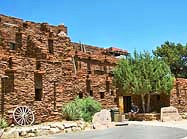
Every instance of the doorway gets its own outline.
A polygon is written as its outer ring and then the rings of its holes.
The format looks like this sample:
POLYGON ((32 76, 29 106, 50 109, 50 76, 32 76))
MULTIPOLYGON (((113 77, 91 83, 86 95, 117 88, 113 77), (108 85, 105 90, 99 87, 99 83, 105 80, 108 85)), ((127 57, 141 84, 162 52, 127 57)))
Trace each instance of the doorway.
POLYGON ((131 96, 123 96, 124 109, 124 113, 126 113, 130 112, 131 108, 131 96))

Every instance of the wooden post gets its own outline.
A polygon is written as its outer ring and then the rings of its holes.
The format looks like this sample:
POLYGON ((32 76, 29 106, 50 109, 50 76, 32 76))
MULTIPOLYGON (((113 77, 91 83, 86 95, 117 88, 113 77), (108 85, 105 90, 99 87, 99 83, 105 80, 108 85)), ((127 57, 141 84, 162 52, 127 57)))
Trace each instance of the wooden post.
POLYGON ((123 96, 119 96, 119 108, 120 114, 124 113, 124 109, 123 96))

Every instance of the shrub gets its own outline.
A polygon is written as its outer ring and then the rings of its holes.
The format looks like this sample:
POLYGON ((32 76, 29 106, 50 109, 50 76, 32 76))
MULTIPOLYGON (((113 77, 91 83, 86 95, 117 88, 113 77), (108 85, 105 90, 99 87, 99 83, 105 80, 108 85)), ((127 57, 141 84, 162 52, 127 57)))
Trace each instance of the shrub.
POLYGON ((92 98, 90 97, 86 97, 88 98, 82 98, 84 99, 77 98, 73 101, 65 105, 62 112, 63 112, 64 117, 68 120, 75 120, 82 119, 87 122, 92 120, 93 115, 97 112, 101 110, 101 104, 92 98))
POLYGON ((0 128, 4 128, 8 127, 8 124, 6 120, 4 119, 0 119, 0 128))
POLYGON ((66 104, 62 110, 62 112, 64 116, 65 119, 66 117, 66 120, 76 120, 80 119, 80 109, 78 105, 78 98, 75 99, 75 100, 66 104))

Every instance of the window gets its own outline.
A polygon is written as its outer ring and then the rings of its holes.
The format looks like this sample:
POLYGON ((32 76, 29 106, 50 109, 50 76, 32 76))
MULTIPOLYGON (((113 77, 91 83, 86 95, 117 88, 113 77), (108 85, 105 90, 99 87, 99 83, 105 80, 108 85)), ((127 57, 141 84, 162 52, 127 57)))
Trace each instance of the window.
POLYGON ((14 72, 6 72, 5 75, 8 76, 6 84, 5 83, 6 89, 6 93, 9 93, 14 91, 14 72))
POLYGON ((56 91, 57 81, 54 81, 54 110, 56 110, 56 91))
POLYGON ((86 82, 86 91, 89 93, 91 89, 91 80, 87 79, 86 82))
POLYGON ((103 99, 104 99, 104 92, 100 92, 100 98, 103 99))
POLYGON ((160 100, 160 95, 157 95, 157 102, 161 101, 160 100))
POLYGON ((53 54, 54 51, 53 46, 53 41, 54 40, 50 39, 48 41, 48 47, 49 53, 53 54))
POLYGON ((111 91, 111 96, 115 95, 114 94, 114 91, 112 89, 111 91))
POLYGON ((93 96, 93 90, 90 90, 89 94, 91 95, 89 96, 93 96))
POLYGON ((23 24, 23 28, 27 28, 28 26, 28 25, 25 21, 23 24))
POLYGON ((12 68, 13 62, 12 61, 12 57, 10 57, 8 61, 8 66, 11 70, 12 68))
POLYGON ((111 83, 108 81, 106 81, 106 91, 109 92, 110 88, 109 84, 111 83))
POLYGON ((87 66, 87 70, 88 74, 91 74, 91 65, 88 61, 87 66))
POLYGON ((40 70, 41 66, 41 65, 40 61, 36 61, 36 70, 40 70))
POLYGON ((42 75, 37 73, 36 72, 34 76, 35 88, 35 101, 41 101, 42 99, 42 75))
POLYGON ((118 102, 118 98, 116 96, 114 99, 115 104, 116 103, 118 102))
POLYGON ((79 93, 79 97, 80 99, 83 98, 83 93, 79 93))
POLYGON ((16 46, 14 42, 10 42, 10 50, 16 50, 16 46))
POLYGON ((16 39, 15 40, 18 47, 21 47, 22 45, 22 33, 18 32, 16 34, 16 39))

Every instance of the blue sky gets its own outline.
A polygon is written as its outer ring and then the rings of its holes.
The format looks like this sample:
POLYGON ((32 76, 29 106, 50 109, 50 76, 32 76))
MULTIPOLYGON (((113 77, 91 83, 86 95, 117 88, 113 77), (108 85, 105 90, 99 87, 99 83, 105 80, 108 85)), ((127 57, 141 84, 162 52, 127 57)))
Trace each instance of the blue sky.
POLYGON ((25 20, 31 20, 37 22, 47 22, 55 25, 59 24, 64 23, 68 28, 69 35, 72 41, 85 43, 102 47, 108 47, 113 46, 128 50, 129 52, 133 52, 134 48, 138 51, 146 50, 150 51, 154 49, 166 41, 172 41, 177 43, 181 43, 185 44, 187 41, 187 0, 0 0, 0 13, 21 18, 25 20))

